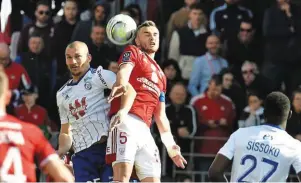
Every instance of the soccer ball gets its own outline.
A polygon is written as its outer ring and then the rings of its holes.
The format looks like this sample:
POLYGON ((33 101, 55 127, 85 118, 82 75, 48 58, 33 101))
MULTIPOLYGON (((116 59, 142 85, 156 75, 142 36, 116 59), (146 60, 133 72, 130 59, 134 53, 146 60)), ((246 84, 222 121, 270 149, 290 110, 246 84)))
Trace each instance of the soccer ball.
POLYGON ((134 38, 135 32, 137 27, 136 23, 130 16, 122 14, 118 14, 110 19, 106 27, 106 30, 108 38, 111 42, 117 45, 125 45, 131 42, 134 38))

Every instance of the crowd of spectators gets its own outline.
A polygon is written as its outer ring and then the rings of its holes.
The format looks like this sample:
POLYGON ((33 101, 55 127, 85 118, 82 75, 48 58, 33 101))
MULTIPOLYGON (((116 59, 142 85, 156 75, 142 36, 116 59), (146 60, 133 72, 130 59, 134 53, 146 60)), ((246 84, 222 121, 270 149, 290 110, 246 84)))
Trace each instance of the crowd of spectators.
MULTIPOLYGON (((265 96, 272 91, 279 90, 291 97, 293 114, 288 121, 287 132, 295 138, 301 140, 301 67, 301 11, 300 2, 292 0, 132 0, 88 0, 84 1, 68 0, 11 0, 12 11, 5 26, 0 34, 0 62, 5 68, 13 95, 8 111, 19 118, 40 126, 46 136, 56 149, 57 143, 56 137, 60 126, 55 96, 58 89, 69 79, 70 75, 65 64, 65 49, 68 43, 78 40, 86 43, 92 56, 91 67, 101 66, 116 73, 118 69, 117 61, 123 48, 111 44, 106 37, 106 22, 114 15, 120 13, 130 15, 138 25, 148 19, 156 22, 160 32, 161 46, 156 58, 167 78, 167 101, 166 110, 173 134, 184 152, 199 155, 192 159, 193 165, 188 166, 185 170, 207 171, 215 155, 225 141, 218 138, 227 139, 232 132, 239 128, 264 124, 263 105, 265 96), (196 137, 202 137, 201 140, 191 140, 196 137)), ((175 178, 171 162, 167 159, 164 175, 175 178)), ((180 176, 178 181, 191 181, 192 177, 180 176)), ((1 13, 7 4, 1 3, 1 13)), ((154 128, 154 137, 159 136, 154 128)), ((198 176, 192 180, 201 180, 198 176)))

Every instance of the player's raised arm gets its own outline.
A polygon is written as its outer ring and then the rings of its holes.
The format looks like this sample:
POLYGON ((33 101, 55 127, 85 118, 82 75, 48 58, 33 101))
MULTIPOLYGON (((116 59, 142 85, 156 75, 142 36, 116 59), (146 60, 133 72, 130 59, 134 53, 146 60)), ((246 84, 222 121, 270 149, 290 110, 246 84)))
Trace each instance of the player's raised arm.
POLYGON ((159 100, 160 100, 159 105, 158 105, 154 115, 157 126, 160 133, 161 139, 166 148, 169 155, 170 156, 177 167, 185 168, 185 164, 187 164, 187 162, 183 157, 180 152, 180 148, 175 142, 173 138, 173 136, 171 132, 170 125, 169 121, 166 115, 165 108, 165 95, 163 91, 160 95, 159 100))
POLYGON ((117 73, 116 81, 108 98, 108 100, 110 103, 113 99, 118 97, 125 93, 128 90, 127 85, 129 83, 129 79, 133 69, 135 67, 137 58, 137 51, 134 46, 128 46, 122 54, 118 62, 119 64, 119 70, 117 73))

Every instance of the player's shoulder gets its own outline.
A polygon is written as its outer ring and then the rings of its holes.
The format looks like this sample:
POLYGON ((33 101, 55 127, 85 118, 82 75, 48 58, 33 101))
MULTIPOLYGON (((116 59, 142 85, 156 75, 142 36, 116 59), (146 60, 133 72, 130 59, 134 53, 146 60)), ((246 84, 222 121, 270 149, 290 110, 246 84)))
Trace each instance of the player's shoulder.
POLYGON ((31 123, 22 121, 19 119, 15 117, 10 115, 6 115, 5 117, 1 118, 0 123, 2 127, 2 125, 6 128, 11 128, 13 129, 26 131, 27 130, 29 131, 33 129, 34 130, 39 128, 35 125, 31 123))
POLYGON ((201 95, 197 95, 191 98, 190 103, 190 105, 194 105, 196 103, 201 101, 205 99, 205 94, 199 94, 201 95))
POLYGON ((136 46, 134 45, 129 45, 125 47, 124 52, 127 51, 135 51, 136 52, 141 50, 136 46))
POLYGON ((72 80, 70 79, 57 91, 57 95, 61 93, 65 90, 66 90, 66 89, 68 85, 72 80))

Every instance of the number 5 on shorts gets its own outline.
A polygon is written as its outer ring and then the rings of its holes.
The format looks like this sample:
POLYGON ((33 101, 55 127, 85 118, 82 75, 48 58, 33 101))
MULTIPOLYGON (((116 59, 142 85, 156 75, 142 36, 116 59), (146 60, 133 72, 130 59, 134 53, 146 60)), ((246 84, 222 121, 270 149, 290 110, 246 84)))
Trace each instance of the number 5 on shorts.
POLYGON ((120 144, 126 144, 127 140, 127 136, 126 132, 120 132, 119 135, 120 144))

